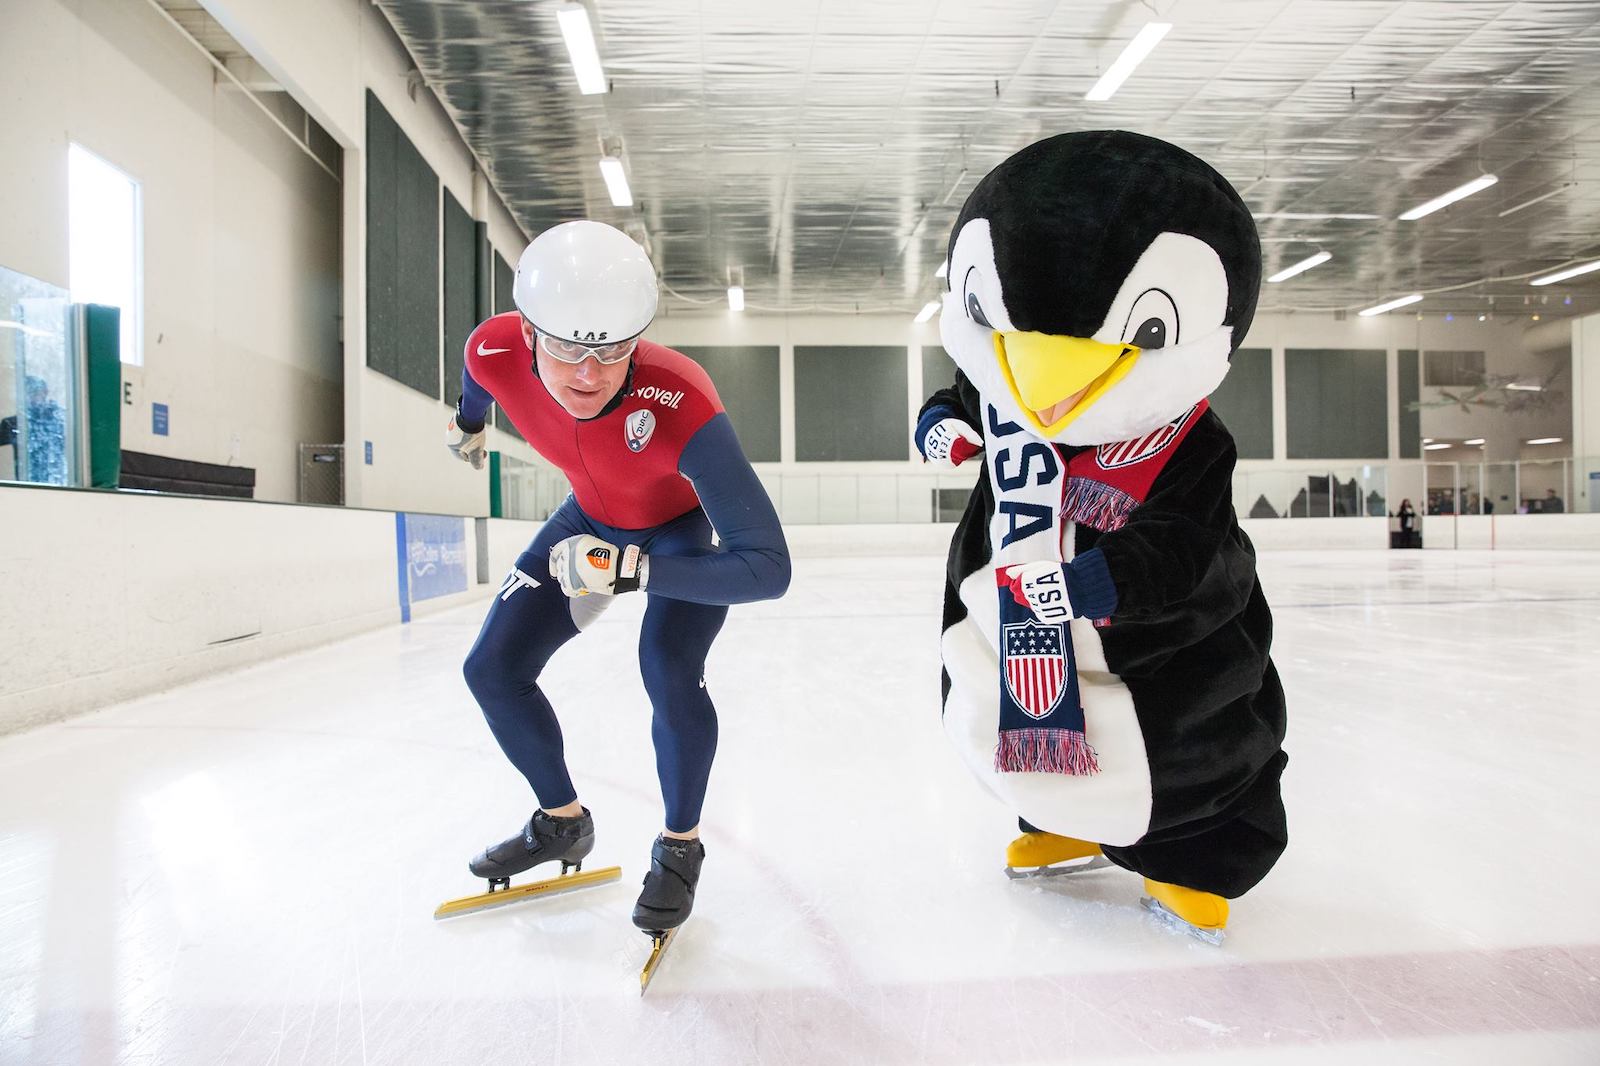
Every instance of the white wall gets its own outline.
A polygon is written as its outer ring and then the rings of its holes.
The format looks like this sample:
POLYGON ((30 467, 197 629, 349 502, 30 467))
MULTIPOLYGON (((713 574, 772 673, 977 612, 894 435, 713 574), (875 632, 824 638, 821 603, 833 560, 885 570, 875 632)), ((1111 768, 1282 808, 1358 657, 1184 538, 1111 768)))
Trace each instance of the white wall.
MULTIPOLYGON (((0 176, 0 264, 64 287, 68 281, 66 153, 70 141, 82 143, 141 181, 144 209, 145 365, 125 369, 133 405, 124 408, 124 447, 182 458, 255 467, 258 500, 295 499, 299 442, 347 441, 347 500, 350 504, 468 514, 488 512, 488 480, 450 458, 440 443, 450 407, 398 385, 365 367, 365 90, 369 85, 458 201, 488 226, 491 244, 514 263, 525 239, 498 197, 474 197, 472 156, 429 91, 407 92, 408 57, 380 13, 361 0, 210 0, 204 5, 345 149, 341 183, 320 169, 144 0, 33 0, 0 4, 0 100, 5 100, 7 159, 0 176), (153 435, 151 404, 169 405, 170 436, 153 435), (367 441, 373 442, 374 465, 362 462, 367 441)), ((490 446, 527 459, 532 452, 518 439, 490 430, 490 446)), ((443 386, 452 405, 459 382, 443 386)))
MULTIPOLYGON (((308 112, 326 114, 345 149, 344 226, 351 238, 346 247, 344 289, 347 314, 344 325, 346 453, 356 458, 346 468, 347 503, 361 506, 477 515, 488 514, 488 474, 469 470, 443 450, 442 433, 459 390, 459 382, 444 382, 445 400, 433 400, 367 368, 364 305, 365 281, 365 92, 369 87, 454 197, 472 213, 474 160, 441 106, 426 88, 409 93, 406 76, 413 66, 397 37, 375 8, 358 0, 283 2, 279 0, 205 0, 207 9, 242 40, 255 41, 263 65, 279 74, 308 112), (329 43, 345 71, 334 77, 322 68, 329 43), (298 48, 305 35, 319 36, 319 48, 307 53, 298 48), (361 462, 367 441, 373 445, 373 464, 361 462)), ((499 200, 490 196, 487 221, 491 245, 514 264, 525 241, 499 200)), ((488 447, 528 459, 532 449, 514 437, 491 429, 488 447)))
POLYGON ((1600 479, 1593 479, 1590 475, 1600 472, 1600 313, 1574 320, 1572 324, 1573 384, 1574 403, 1572 433, 1574 444, 1574 455, 1586 460, 1577 480, 1579 492, 1569 510, 1600 513, 1600 479))
POLYGON ((124 368, 133 403, 123 408, 123 444, 131 449, 257 469, 259 498, 293 499, 298 442, 340 440, 340 366, 338 348, 339 186, 226 81, 216 82, 211 65, 143 0, 33 0, 3 5, 0 20, 0 100, 5 100, 6 162, 0 174, 0 263, 64 288, 68 283, 67 149, 77 141, 130 174, 141 184, 144 231, 144 366, 124 368), (169 405, 170 436, 151 433, 151 403, 169 405))

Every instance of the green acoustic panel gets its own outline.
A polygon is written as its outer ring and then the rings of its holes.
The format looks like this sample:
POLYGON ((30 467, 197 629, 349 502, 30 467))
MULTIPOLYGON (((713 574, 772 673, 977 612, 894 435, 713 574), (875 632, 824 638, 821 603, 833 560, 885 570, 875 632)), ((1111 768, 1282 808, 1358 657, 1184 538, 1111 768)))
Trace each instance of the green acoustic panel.
POLYGON ((1285 382, 1287 401, 1288 459, 1382 459, 1387 457, 1387 353, 1381 350, 1290 349, 1285 352, 1285 382))
POLYGON ((121 437, 122 388, 120 350, 120 308, 88 304, 85 308, 85 342, 87 361, 87 389, 90 442, 90 486, 98 488, 114 488, 118 486, 122 458, 121 437))
POLYGON ((513 293, 514 269, 497 251, 493 257, 493 313, 497 314, 515 309, 513 293))
POLYGON ((1228 375, 1210 397, 1211 406, 1234 438, 1240 459, 1273 459, 1271 349, 1249 348, 1234 352, 1228 375))
POLYGON ((441 394, 440 254, 439 180, 420 153, 369 90, 367 99, 367 360, 371 368, 437 399, 441 394))
POLYGON ((1422 457, 1421 433, 1421 411, 1412 406, 1420 401, 1421 362, 1419 350, 1399 350, 1398 354, 1398 459, 1418 459, 1422 457))
POLYGON ((701 365, 709 374, 739 438, 747 457, 754 462, 776 462, 781 460, 781 419, 779 359, 781 350, 775 346, 717 346, 713 347, 682 347, 678 350, 701 365))
MULTIPOLYGON (((497 314, 515 309, 513 293, 514 270, 506 260, 497 251, 493 256, 493 312, 497 314)), ((494 417, 496 427, 522 440, 521 434, 497 406, 494 417)))
POLYGON ((924 400, 936 391, 953 386, 957 369, 955 362, 941 346, 931 345, 921 347, 922 382, 921 393, 924 400))
POLYGON ((396 211, 395 158, 397 141, 401 135, 396 124, 369 91, 366 98, 367 108, 366 178, 367 183, 366 256, 366 284, 367 366, 392 378, 398 378, 398 350, 395 340, 399 326, 394 320, 398 310, 398 275, 395 263, 399 253, 398 220, 396 211))
POLYGON ((803 461, 902 460, 910 457, 909 413, 907 399, 907 348, 898 346, 797 346, 795 350, 795 420, 796 460, 803 461))
POLYGON ((461 390, 465 344, 478 321, 476 313, 476 242, 475 225, 466 209, 447 191, 443 196, 444 236, 444 318, 443 385, 445 402, 453 405, 461 390))
POLYGON ((475 284, 475 318, 480 322, 487 319, 493 313, 492 302, 493 264, 492 257, 492 247, 489 242, 487 222, 475 221, 474 226, 475 247, 474 258, 475 284))
POLYGON ((499 518, 504 517, 504 497, 501 477, 502 471, 502 454, 497 449, 488 453, 490 497, 490 517, 499 518))

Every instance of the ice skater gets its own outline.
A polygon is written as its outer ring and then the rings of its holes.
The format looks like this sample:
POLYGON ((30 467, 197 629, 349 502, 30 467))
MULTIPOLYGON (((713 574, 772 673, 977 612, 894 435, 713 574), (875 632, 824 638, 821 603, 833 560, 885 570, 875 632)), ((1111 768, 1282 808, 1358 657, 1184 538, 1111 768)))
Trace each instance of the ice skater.
POLYGON ((463 460, 483 467, 486 413, 496 403, 532 446, 567 475, 573 491, 515 562, 464 664, 465 678, 503 752, 530 784, 540 805, 520 832, 476 855, 469 869, 494 885, 544 862, 576 867, 594 846, 594 824, 567 771, 559 722, 538 681, 552 654, 594 620, 616 595, 642 591, 648 598, 639 641, 639 665, 653 709, 652 734, 666 816, 632 920, 658 942, 690 916, 704 853, 698 830, 717 738, 717 716, 704 679, 704 662, 732 604, 780 597, 791 579, 787 546, 774 508, 745 456, 709 376, 687 356, 641 338, 657 311, 656 271, 642 248, 620 230, 584 219, 559 225, 537 236, 520 257, 512 291, 517 309, 479 324, 467 342, 461 398, 446 433, 447 447, 463 460))

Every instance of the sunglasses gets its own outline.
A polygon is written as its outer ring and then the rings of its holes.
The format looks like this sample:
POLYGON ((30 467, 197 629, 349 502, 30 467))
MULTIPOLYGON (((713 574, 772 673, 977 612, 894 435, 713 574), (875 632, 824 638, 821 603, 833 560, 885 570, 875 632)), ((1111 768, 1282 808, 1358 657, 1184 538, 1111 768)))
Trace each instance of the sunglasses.
POLYGON ((541 333, 537 339, 538 347, 550 358, 569 365, 578 365, 591 356, 601 365, 612 365, 627 359, 634 351, 637 345, 637 338, 613 344, 597 345, 587 345, 541 333))

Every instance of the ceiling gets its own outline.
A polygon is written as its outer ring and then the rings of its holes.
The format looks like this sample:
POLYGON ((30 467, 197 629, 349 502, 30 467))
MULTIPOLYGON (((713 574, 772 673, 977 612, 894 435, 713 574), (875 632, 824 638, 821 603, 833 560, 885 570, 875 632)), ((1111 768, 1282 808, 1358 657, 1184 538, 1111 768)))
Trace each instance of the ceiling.
POLYGON ((981 176, 1020 146, 1056 132, 1117 126, 1163 137, 1191 150, 1224 172, 1258 214, 1268 274, 1323 248, 1333 260, 1294 279, 1263 288, 1261 310, 1352 310, 1415 290, 1429 294, 1417 311, 1519 313, 1600 311, 1600 272, 1546 288, 1529 288, 1526 277, 1600 255, 1600 4, 1593 0, 1406 0, 875 0, 591 0, 611 92, 580 96, 550 0, 375 0, 527 232, 575 217, 595 217, 644 236, 672 297, 668 310, 724 305, 726 286, 743 281, 752 311, 914 312, 942 288, 934 275, 959 206, 981 176), (1175 27, 1109 102, 1087 103, 1083 94, 1145 23, 1159 18, 1175 27), (636 205, 613 208, 596 167, 603 141, 620 138, 636 205), (1486 172, 1499 183, 1420 221, 1398 222, 1396 215, 1486 172), (1294 219, 1285 214, 1356 214, 1367 220, 1294 219))

